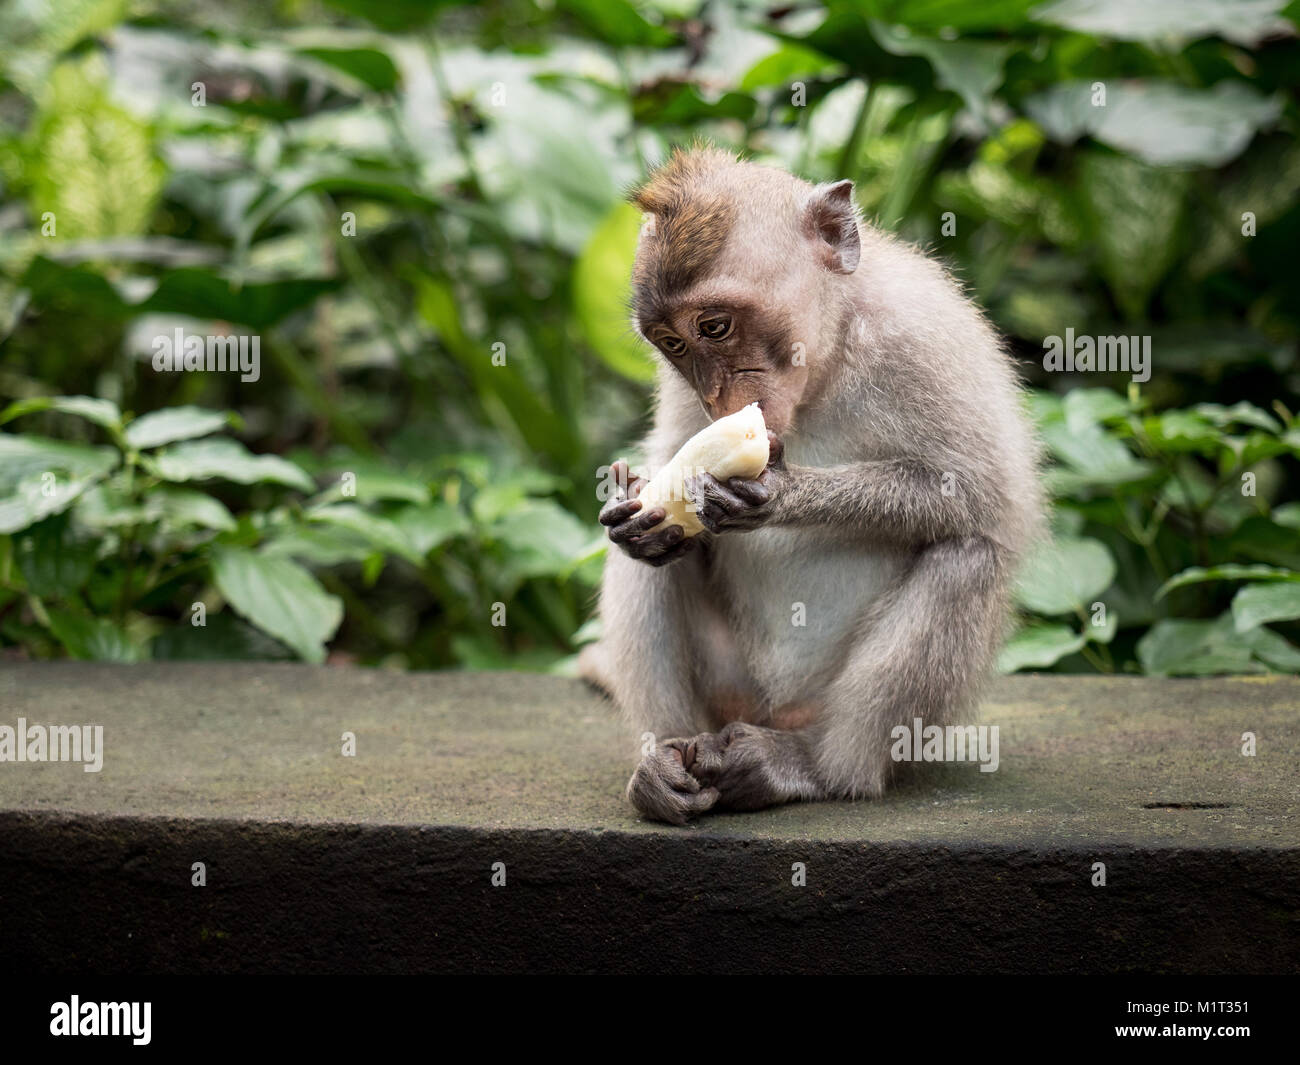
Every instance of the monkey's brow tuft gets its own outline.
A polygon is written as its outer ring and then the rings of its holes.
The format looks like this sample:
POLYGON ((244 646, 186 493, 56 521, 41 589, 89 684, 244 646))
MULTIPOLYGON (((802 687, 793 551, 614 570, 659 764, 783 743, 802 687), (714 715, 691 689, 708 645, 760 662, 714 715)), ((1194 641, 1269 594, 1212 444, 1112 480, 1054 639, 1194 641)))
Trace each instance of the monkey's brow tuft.
POLYGON ((726 242, 735 218, 735 204, 711 179, 722 168, 736 165, 736 159, 727 153, 712 149, 696 149, 686 152, 679 151, 632 195, 633 202, 656 215, 655 235, 647 243, 638 264, 637 281, 640 286, 652 286, 663 295, 679 291, 691 283, 717 258, 726 242))

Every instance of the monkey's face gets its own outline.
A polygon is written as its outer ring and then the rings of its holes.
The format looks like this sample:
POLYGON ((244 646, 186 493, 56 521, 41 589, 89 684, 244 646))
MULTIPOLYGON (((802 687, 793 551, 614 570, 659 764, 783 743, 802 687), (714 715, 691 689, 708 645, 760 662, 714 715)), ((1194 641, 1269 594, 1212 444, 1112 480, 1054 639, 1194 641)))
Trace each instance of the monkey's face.
POLYGON ((693 299, 677 301, 638 323, 643 334, 694 389, 709 416, 716 420, 757 401, 769 427, 780 436, 789 426, 808 379, 807 359, 801 356, 800 345, 793 343, 789 317, 765 311, 750 301, 719 291, 701 293, 693 299))

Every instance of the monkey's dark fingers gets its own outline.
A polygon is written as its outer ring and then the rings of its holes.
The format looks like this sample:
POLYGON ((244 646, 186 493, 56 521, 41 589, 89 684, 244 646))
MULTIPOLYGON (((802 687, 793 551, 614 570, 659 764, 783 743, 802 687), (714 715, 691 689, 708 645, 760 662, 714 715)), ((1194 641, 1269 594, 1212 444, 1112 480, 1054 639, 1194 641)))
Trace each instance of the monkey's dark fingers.
POLYGON ((693 550, 698 538, 684 538, 661 554, 642 557, 641 560, 655 567, 659 567, 675 561, 693 550))
POLYGON ((702 525, 711 532, 716 533, 729 529, 750 529, 762 524, 766 517, 761 504, 754 504, 708 474, 701 474, 687 481, 687 489, 695 505, 695 515, 702 525))
POLYGON ((649 534, 638 536, 622 542, 616 541, 623 550, 634 558, 651 561, 665 555, 671 554, 681 549, 684 542, 684 529, 678 525, 668 525, 649 534))
POLYGON ((621 544, 644 535, 665 519, 666 511, 661 507, 653 507, 644 512, 639 512, 642 505, 638 500, 631 500, 621 506, 633 507, 634 512, 619 522, 609 527, 608 536, 612 542, 621 544))
POLYGON ((727 487, 737 496, 751 506, 761 506, 769 501, 771 494, 769 488, 759 481, 740 478, 730 478, 727 483, 727 487))
POLYGON ((600 523, 607 526, 616 526, 622 524, 641 509, 643 505, 639 499, 611 499, 602 509, 599 516, 600 523))

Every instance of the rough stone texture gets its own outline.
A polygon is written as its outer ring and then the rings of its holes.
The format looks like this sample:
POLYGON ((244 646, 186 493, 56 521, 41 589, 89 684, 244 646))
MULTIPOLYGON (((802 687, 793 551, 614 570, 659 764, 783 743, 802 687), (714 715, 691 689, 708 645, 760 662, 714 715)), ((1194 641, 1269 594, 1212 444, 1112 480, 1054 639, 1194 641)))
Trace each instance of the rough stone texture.
POLYGON ((0 764, 0 960, 8 968, 42 972, 375 971, 1296 972, 1300 967, 1300 678, 1179 680, 1031 676, 1002 679, 985 700, 984 722, 1001 726, 1001 769, 984 775, 974 765, 929 767, 880 802, 796 805, 754 814, 711 816, 684 830, 636 821, 621 795, 637 749, 608 704, 573 680, 518 674, 403 674, 276 664, 150 664, 135 667, 66 663, 0 666, 0 723, 103 724, 106 750, 103 772, 86 774, 78 764, 0 764), (208 886, 191 887, 191 863, 206 862, 208 886), (807 887, 791 886, 791 863, 807 863, 807 887), (356 733, 357 757, 340 755, 342 732, 356 733), (1258 735, 1257 756, 1240 754, 1244 731, 1258 735), (1093 862, 1106 863, 1107 887, 1091 886, 1093 862), (492 863, 505 862, 507 886, 490 885, 492 863))

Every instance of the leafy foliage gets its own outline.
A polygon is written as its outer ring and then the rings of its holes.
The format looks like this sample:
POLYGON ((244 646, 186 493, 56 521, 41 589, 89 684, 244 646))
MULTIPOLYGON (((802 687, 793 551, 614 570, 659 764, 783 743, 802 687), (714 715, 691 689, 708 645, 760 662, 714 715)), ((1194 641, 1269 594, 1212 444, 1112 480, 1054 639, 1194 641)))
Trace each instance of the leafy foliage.
POLYGON ((11 401, 0 420, 0 641, 11 654, 100 658, 324 657, 406 667, 561 668, 584 639, 603 548, 595 521, 600 470, 646 427, 654 360, 627 325, 627 278, 640 218, 620 194, 673 144, 701 135, 820 180, 850 177, 869 216, 943 257, 988 310, 1033 387, 1026 396, 1047 448, 1057 538, 1027 569, 1017 596, 1024 623, 1003 654, 1003 668, 1137 670, 1160 674, 1296 670, 1300 632, 1300 403, 1300 284, 1291 252, 1300 236, 1296 5, 1052 0, 843 0, 779 6, 732 0, 586 0, 294 5, 86 2, 6 5, 0 87, 0 395, 11 401), (1064 376, 1043 368, 1044 339, 1067 333, 1151 338, 1153 376, 1139 388, 1123 373, 1064 376), (157 342, 176 334, 260 338, 259 374, 158 370, 157 342))

